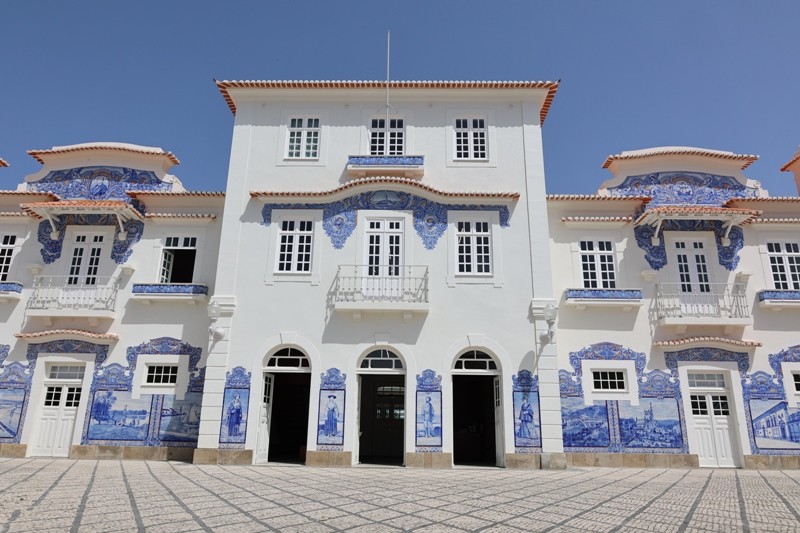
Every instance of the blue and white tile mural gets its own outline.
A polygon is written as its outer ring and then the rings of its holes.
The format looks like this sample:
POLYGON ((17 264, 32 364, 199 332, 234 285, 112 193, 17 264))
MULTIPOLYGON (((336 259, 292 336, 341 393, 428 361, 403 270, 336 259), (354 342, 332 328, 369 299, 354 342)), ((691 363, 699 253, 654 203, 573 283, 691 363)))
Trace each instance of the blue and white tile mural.
POLYGON ((222 415, 219 440, 221 449, 243 449, 246 435, 250 389, 251 373, 246 371, 243 367, 239 366, 226 373, 226 385, 223 397, 222 415))
POLYGON ((198 438, 202 397, 202 392, 191 392, 186 394, 183 400, 179 400, 173 395, 164 395, 161 407, 161 416, 159 428, 159 437, 161 441, 169 442, 176 441, 185 441, 196 442, 198 438))
POLYGON ((515 452, 520 453, 533 453, 541 450, 541 426, 539 405, 538 376, 534 376, 529 370, 521 370, 518 375, 512 376, 513 388, 514 432, 515 452))
POLYGON ((21 425, 23 407, 27 396, 25 389, 2 389, 0 392, 0 439, 12 439, 17 436, 21 425))
POLYGON ((317 427, 317 451, 342 451, 344 442, 346 383, 346 375, 337 368, 331 368, 321 374, 321 382, 319 396, 317 427))
POLYGON ((415 426, 415 442, 416 452, 441 452, 443 443, 443 426, 442 393, 441 386, 442 376, 430 369, 426 369, 417 375, 415 426))
POLYGON ((99 390, 94 393, 92 400, 87 436, 88 440, 117 441, 145 441, 148 435, 151 409, 153 404, 153 395, 143 395, 137 399, 133 399, 130 391, 99 390))
POLYGON ((758 449, 796 450, 800 453, 800 409, 788 407, 788 403, 784 401, 754 399, 749 402, 750 413, 752 421, 753 435, 758 449))
POLYGON ((559 380, 561 392, 563 442, 567 452, 688 453, 685 423, 678 380, 669 372, 660 370, 644 371, 646 364, 645 354, 633 351, 613 343, 599 343, 570 354, 570 361, 573 371, 559 370, 559 380), (637 405, 628 400, 594 401, 590 406, 585 403, 582 376, 582 360, 633 360, 636 375, 635 379, 639 392, 637 405))

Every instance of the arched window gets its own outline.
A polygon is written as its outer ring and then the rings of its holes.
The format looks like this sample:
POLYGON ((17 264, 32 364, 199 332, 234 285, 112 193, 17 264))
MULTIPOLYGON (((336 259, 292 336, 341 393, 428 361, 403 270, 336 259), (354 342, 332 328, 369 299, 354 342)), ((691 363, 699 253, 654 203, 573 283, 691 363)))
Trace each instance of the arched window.
POLYGON ((304 353, 294 348, 285 348, 280 350, 270 357, 266 366, 269 368, 295 368, 310 369, 310 364, 308 359, 304 353))
POLYGON ((360 366, 361 369, 400 370, 404 369, 403 361, 394 353, 385 349, 379 349, 367 354, 363 359, 360 366))
POLYGON ((454 368, 456 370, 497 370, 497 365, 494 359, 489 355, 483 352, 475 350, 471 350, 463 354, 456 360, 454 368))

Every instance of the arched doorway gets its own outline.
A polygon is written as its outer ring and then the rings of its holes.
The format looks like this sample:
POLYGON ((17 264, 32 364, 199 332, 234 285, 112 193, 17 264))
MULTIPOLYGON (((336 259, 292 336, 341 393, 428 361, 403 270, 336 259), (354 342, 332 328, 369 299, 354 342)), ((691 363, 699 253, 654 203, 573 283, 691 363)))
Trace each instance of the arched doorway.
POLYGON ((307 443, 311 370, 309 359, 303 352, 295 348, 283 348, 266 358, 263 367, 262 393, 260 406, 258 436, 255 453, 255 463, 278 462, 304 463, 307 443))
POLYGON ((453 441, 454 464, 494 466, 504 466, 502 387, 500 366, 492 356, 480 350, 470 350, 461 354, 455 361, 452 372, 453 386, 453 441))
POLYGON ((404 458, 405 410, 405 366, 403 360, 395 353, 387 349, 377 349, 364 356, 358 366, 359 382, 359 463, 402 465, 404 458))

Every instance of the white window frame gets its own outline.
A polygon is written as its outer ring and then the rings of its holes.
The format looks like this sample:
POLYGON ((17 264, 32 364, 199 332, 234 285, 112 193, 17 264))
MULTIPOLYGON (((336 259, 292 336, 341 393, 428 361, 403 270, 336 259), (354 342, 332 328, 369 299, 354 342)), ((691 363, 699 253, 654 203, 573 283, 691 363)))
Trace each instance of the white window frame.
POLYGON ((280 275, 310 275, 313 268, 314 232, 314 220, 310 218, 294 218, 286 217, 278 222, 276 259, 273 272, 280 275), (301 253, 300 247, 309 246, 310 250, 301 253), (284 227, 290 224, 294 226, 290 228, 284 227), (300 242, 306 239, 310 242, 300 242), (284 251, 285 245, 288 251, 284 251), (305 259, 301 262, 301 256, 305 259))
POLYGON ((137 364, 134 373, 132 399, 138 399, 144 394, 174 394, 179 401, 184 399, 189 380, 188 355, 166 354, 140 354, 137 359, 137 364), (178 367, 177 382, 173 384, 169 383, 147 383, 148 371, 149 366, 168 366, 173 365, 178 367))
MULTIPOLYGON (((589 380, 595 393, 601 392, 602 393, 610 392, 615 393, 627 393, 629 388, 629 378, 625 369, 593 368, 589 380), (596 386, 595 382, 598 378, 594 377, 596 373, 604 373, 602 372, 613 373, 620 373, 622 376, 622 382, 623 386, 620 388, 604 388, 596 386)), ((617 382, 616 376, 613 380, 611 379, 603 380, 602 376, 599 377, 600 381, 617 382)))
MULTIPOLYGON (((573 288, 577 288, 584 289, 582 258, 582 253, 580 245, 580 241, 592 241, 596 243, 599 241, 606 241, 611 242, 613 253, 613 260, 616 288, 625 287, 622 282, 622 273, 620 267, 621 262, 626 246, 626 240, 620 232, 602 231, 593 228, 573 234, 570 240, 570 250, 572 255, 573 273, 573 288)), ((597 290, 604 290, 601 286, 597 290)))
POLYGON ((635 362, 631 360, 585 360, 581 360, 583 379, 582 377, 585 404, 590 405, 597 400, 625 400, 630 401, 632 405, 639 405, 639 385, 635 368, 635 362), (624 390, 617 389, 601 390, 594 388, 593 375, 595 371, 623 371, 626 386, 624 390))
POLYGON ((456 231, 456 276, 487 277, 493 275, 492 250, 492 226, 490 221, 485 219, 455 221, 453 225, 456 231), (488 258, 488 263, 483 265, 480 261, 484 258, 488 258), (478 242, 482 239, 487 239, 487 242, 478 242), (483 251, 484 247, 488 247, 488 251, 483 251), (484 272, 479 270, 484 267, 484 272))
POLYGON ((766 275, 775 290, 800 290, 800 240, 787 234, 781 238, 771 238, 765 240, 766 261, 767 265, 766 275), (776 281, 773 269, 773 259, 779 259, 784 270, 785 282, 780 282, 776 281), (797 252, 790 252, 786 250, 786 244, 796 246, 797 252), (770 251, 770 247, 775 244, 779 245, 782 250, 779 252, 770 251), (790 265, 790 261, 795 261, 794 265, 790 265), (779 286, 780 283, 785 283, 785 286, 779 286), (794 267, 795 273, 791 272, 794 267))
POLYGON ((325 233, 321 231, 322 219, 322 210, 316 210, 300 209, 296 210, 273 210, 269 236, 265 281, 266 285, 283 282, 298 282, 316 285, 320 284, 320 269, 321 249, 330 241, 325 239, 325 233), (311 269, 307 272, 279 271, 278 267, 280 255, 281 230, 284 221, 291 221, 307 220, 312 222, 311 269))
POLYGON ((448 271, 447 280, 448 286, 453 287, 459 284, 491 284, 497 287, 503 287, 503 271, 501 247, 501 230, 498 211, 459 211, 448 211, 448 228, 447 232, 448 246, 448 271), (458 226, 459 222, 478 222, 487 223, 489 227, 490 249, 490 259, 491 273, 459 273, 458 257, 459 253, 459 237, 458 226))
POLYGON ((388 156, 401 156, 407 154, 406 132, 407 122, 404 116, 390 114, 388 117, 384 116, 373 116, 368 124, 369 140, 368 155, 377 157, 388 156), (390 140, 392 133, 397 134, 399 131, 402 142, 401 150, 389 150, 392 146, 390 140), (382 145, 382 149, 373 154, 373 135, 378 133, 383 133, 382 145), (392 122, 402 121, 402 127, 392 126, 392 122), (384 120, 384 127, 375 126, 375 122, 379 122, 384 120))
POLYGON ((445 125, 444 132, 445 136, 446 162, 446 167, 498 167, 497 149, 498 145, 497 136, 497 123, 495 111, 491 109, 469 108, 447 109, 445 113, 445 125), (456 119, 476 118, 485 120, 486 130, 486 158, 458 158, 456 148, 456 119))
POLYGON ((8 282, 13 280, 10 276, 12 267, 14 264, 14 259, 17 255, 22 239, 16 232, 4 232, 0 234, 0 259, 0 282, 8 282), (13 239, 13 243, 7 245, 7 241, 13 239))
POLYGON ((148 386, 171 386, 176 384, 180 372, 178 364, 164 363, 158 363, 154 362, 147 365, 145 371, 145 384, 148 386), (158 368, 163 369, 170 368, 174 368, 176 372, 161 373, 151 372, 151 368, 154 370, 158 368), (175 381, 161 381, 163 382, 150 381, 151 376, 155 379, 156 377, 169 378, 174 377, 175 381))
POLYGON ((788 407, 793 408, 800 407, 800 393, 795 389, 794 380, 794 375, 800 375, 800 362, 781 362, 781 368, 783 375, 783 383, 788 407))
MULTIPOLYGON (((272 139, 277 138, 277 144, 275 154, 275 166, 325 166, 327 162, 327 143, 329 135, 329 113, 323 109, 305 108, 288 108, 281 111, 279 134, 268 137, 272 139), (290 127, 292 118, 304 118, 304 124, 307 119, 319 119, 319 137, 317 157, 311 158, 289 158, 289 149, 290 127)), ((256 143, 261 140, 255 139, 256 143)))
POLYGON ((460 161, 472 161, 485 162, 489 160, 489 138, 488 121, 485 115, 473 115, 456 116, 453 122, 453 155, 455 160, 460 161), (467 157, 459 157, 459 133, 465 134, 467 147, 467 157), (483 143, 483 155, 479 156, 476 155, 476 142, 482 137, 483 143), (483 121, 483 127, 475 127, 475 121, 483 121), (458 126, 460 121, 466 121, 466 128, 458 126))
POLYGON ((617 277, 617 260, 615 248, 615 243, 613 239, 606 239, 589 238, 585 239, 579 239, 578 244, 580 275, 580 287, 584 289, 614 289, 618 288, 617 277), (590 263, 583 260, 588 257, 592 258, 592 262, 595 267, 595 280, 587 279, 588 269, 584 267, 590 263), (612 279, 608 280, 604 280, 602 266, 610 263, 611 269, 606 271, 611 273, 612 279), (583 243, 589 243, 593 249, 591 250, 584 249, 583 243), (610 245, 610 250, 600 250, 601 245, 610 245), (609 263, 603 259, 610 256, 611 260, 609 263), (593 281, 595 285, 594 287, 586 286, 593 281))
MULTIPOLYGON (((386 112, 376 112, 375 108, 367 110, 362 110, 361 117, 362 121, 360 145, 360 149, 358 154, 348 154, 351 155, 360 155, 369 156, 371 153, 371 136, 372 130, 371 125, 373 119, 386 119, 386 112)), ((404 146, 403 155, 415 155, 414 148, 414 116, 410 109, 400 109, 392 109, 389 115, 389 119, 402 119, 404 122, 404 146)), ((379 154, 373 157, 381 157, 379 154)))
POLYGON ((67 282, 71 278, 77 276, 77 285, 85 285, 89 278, 95 278, 95 286, 102 286, 113 276, 114 266, 110 259, 110 253, 114 243, 114 230, 109 228, 86 227, 76 226, 67 228, 64 240, 64 250, 62 254, 62 259, 64 263, 64 275, 67 282), (95 274, 91 275, 88 272, 91 252, 82 256, 80 274, 72 275, 72 268, 73 252, 77 243, 76 239, 80 234, 86 236, 86 242, 80 243, 88 246, 97 245, 100 249, 99 261, 97 261, 95 274), (97 236, 102 237, 102 242, 94 242, 97 236))
POLYGON ((164 283, 169 284, 173 282, 165 281, 164 271, 167 253, 171 250, 195 250, 195 256, 191 282, 186 283, 197 284, 198 265, 200 261, 200 248, 198 244, 202 241, 198 235, 177 231, 165 234, 161 240, 161 248, 160 259, 158 265, 158 277, 159 283, 164 283), (177 239, 177 245, 170 245, 169 239, 177 239), (187 246, 187 239, 189 242, 187 246))
POLYGON ((284 153, 284 159, 296 161, 305 160, 313 161, 319 159, 322 137, 321 119, 318 115, 300 114, 289 115, 286 124, 287 132, 284 153), (300 133, 299 155, 292 155, 292 133, 300 133), (313 138, 313 134, 316 134, 316 146, 313 155, 308 155, 309 147, 313 138), (301 121, 300 126, 293 126, 292 121, 301 121), (316 126, 310 125, 310 121, 316 121, 316 126))

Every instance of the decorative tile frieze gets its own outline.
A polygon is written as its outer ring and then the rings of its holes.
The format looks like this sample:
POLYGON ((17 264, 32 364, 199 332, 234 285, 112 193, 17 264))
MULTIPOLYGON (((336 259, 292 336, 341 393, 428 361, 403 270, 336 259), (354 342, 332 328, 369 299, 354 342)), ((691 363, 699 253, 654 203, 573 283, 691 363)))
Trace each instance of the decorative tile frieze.
POLYGON ((641 289, 566 289, 566 299, 601 299, 605 300, 609 299, 618 300, 641 300, 643 297, 641 289))
MULTIPOLYGON (((725 224, 718 220, 664 220, 661 226, 661 231, 712 231, 715 235, 719 264, 732 272, 739 264, 739 254, 744 244, 744 235, 742 229, 737 226, 731 228, 728 235, 729 245, 724 245, 722 240, 726 232, 725 224)), ((634 234, 637 244, 645 253, 645 258, 653 270, 659 270, 667 264, 668 260, 666 250, 666 244, 663 238, 658 238, 658 244, 653 244, 653 238, 657 237, 655 233, 656 228, 645 224, 634 227, 634 234)))
POLYGON ((137 283, 133 284, 131 292, 134 294, 195 294, 208 295, 208 286, 199 284, 181 284, 159 283, 145 284, 137 283))
POLYGON ((56 194, 61 199, 113 200, 122 200, 130 203, 132 199, 127 193, 131 191, 145 191, 149 192, 168 191, 172 190, 172 183, 160 180, 154 172, 113 166, 89 166, 51 171, 40 180, 28 183, 26 188, 31 191, 56 194))
POLYGON ((788 301, 795 301, 800 302, 800 291, 796 290, 762 290, 757 293, 757 298, 759 302, 771 300, 788 301))
POLYGON ((272 211, 284 209, 321 209, 323 213, 323 228, 335 249, 341 249, 356 227, 356 214, 358 210, 409 210, 413 212, 413 225, 427 250, 434 249, 439 239, 447 229, 447 211, 453 210, 466 211, 495 211, 499 213, 501 227, 509 227, 509 212, 506 206, 451 204, 438 203, 413 194, 397 191, 382 190, 362 193, 339 201, 328 203, 299 203, 267 204, 262 207, 262 220, 264 225, 269 226, 272 220, 272 211))
POLYGON ((357 166, 420 166, 424 164, 424 156, 418 156, 399 155, 395 156, 348 156, 348 165, 357 166))
POLYGON ((21 293, 22 289, 22 284, 18 282, 0 282, 0 292, 6 292, 21 293))
POLYGON ((646 196, 652 198, 646 207, 651 208, 666 205, 707 205, 722 206, 731 199, 740 198, 754 198, 757 194, 757 189, 743 185, 733 177, 704 173, 684 171, 671 171, 632 176, 628 176, 620 185, 608 189, 611 196, 620 197, 637 197, 646 196))
POLYGON ((749 368, 749 355, 745 352, 734 352, 718 348, 702 347, 698 347, 672 352, 666 352, 664 353, 666 367, 670 370, 673 380, 678 380, 678 361, 700 362, 701 361, 735 362, 739 371, 741 380, 745 379, 747 371, 749 368))
POLYGON ((131 219, 123 223, 123 227, 126 233, 126 238, 121 241, 117 217, 113 215, 92 214, 88 215, 68 214, 59 216, 54 218, 55 230, 58 236, 55 240, 51 238, 53 228, 48 220, 40 222, 37 232, 38 242, 42 245, 41 254, 44 264, 54 263, 61 255, 67 226, 71 225, 84 226, 115 226, 114 238, 111 253, 112 260, 119 265, 125 263, 132 253, 132 246, 141 239, 144 228, 144 223, 140 221, 131 219))

